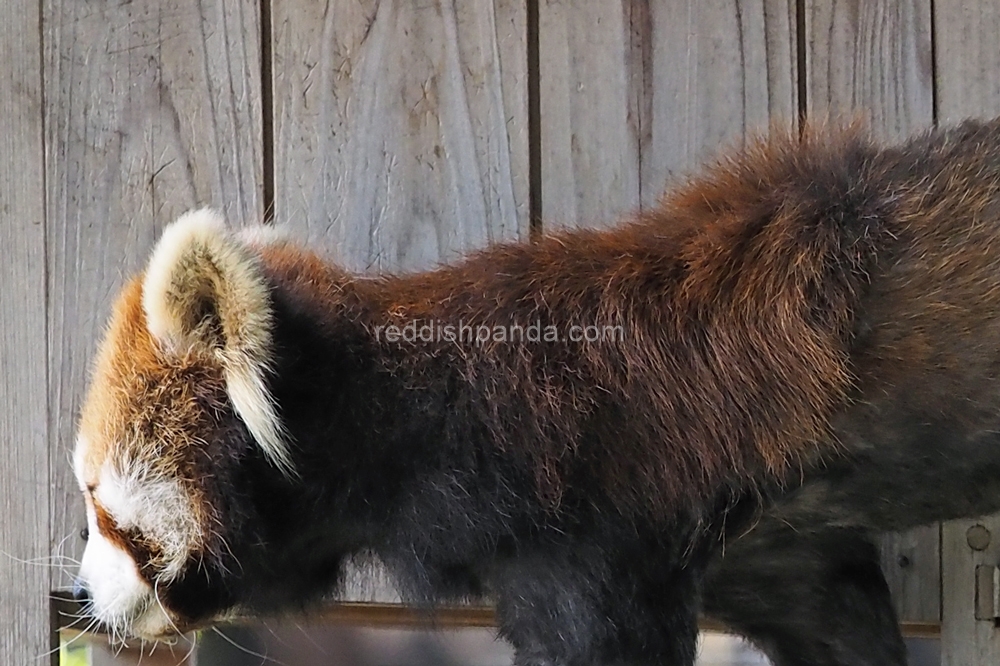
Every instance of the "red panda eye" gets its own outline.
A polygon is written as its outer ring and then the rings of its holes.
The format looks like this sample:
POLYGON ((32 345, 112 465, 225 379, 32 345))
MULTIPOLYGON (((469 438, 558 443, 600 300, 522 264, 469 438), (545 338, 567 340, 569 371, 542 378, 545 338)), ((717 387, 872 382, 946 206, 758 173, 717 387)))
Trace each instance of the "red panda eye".
POLYGON ((84 541, 88 541, 89 539, 89 527, 85 527, 80 530, 79 534, 80 538, 84 541))

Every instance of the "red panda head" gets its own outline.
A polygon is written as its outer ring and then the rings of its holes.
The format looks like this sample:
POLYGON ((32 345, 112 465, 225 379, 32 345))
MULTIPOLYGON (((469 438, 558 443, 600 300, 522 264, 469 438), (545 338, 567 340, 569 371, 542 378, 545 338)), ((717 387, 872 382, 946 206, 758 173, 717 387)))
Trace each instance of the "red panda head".
POLYGON ((265 380, 271 358, 272 316, 267 285, 255 254, 212 213, 201 211, 185 215, 164 232, 144 276, 130 283, 120 296, 100 351, 82 413, 74 459, 75 474, 85 496, 89 536, 78 579, 88 595, 93 615, 119 634, 157 638, 176 633, 233 605, 211 570, 226 567, 227 539, 226 491, 217 477, 226 472, 218 457, 247 455, 244 449, 251 446, 286 478, 294 477, 287 439, 265 380), (197 612, 188 607, 190 599, 198 598, 197 612), (232 442, 228 454, 219 443, 232 442))

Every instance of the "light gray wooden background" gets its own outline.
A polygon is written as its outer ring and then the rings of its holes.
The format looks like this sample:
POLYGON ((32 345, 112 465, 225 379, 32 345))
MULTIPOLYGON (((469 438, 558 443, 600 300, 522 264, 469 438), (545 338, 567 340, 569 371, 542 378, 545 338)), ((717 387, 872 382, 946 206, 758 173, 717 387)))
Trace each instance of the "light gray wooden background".
MULTIPOLYGON (((467 0, 407 2, 399 0, 135 0, 124 4, 83 0, 9 0, 0 27, 0 364, 2 368, 0 443, 0 664, 36 664, 51 648, 48 592, 69 583, 64 571, 46 566, 49 556, 78 557, 82 507, 68 467, 75 419, 90 360, 113 297, 126 275, 140 267, 161 227, 185 209, 211 203, 239 223, 275 217, 355 270, 421 269, 491 242, 526 238, 544 227, 608 224, 624 211, 653 203, 668 181, 770 123, 795 125, 801 115, 814 118, 860 114, 884 137, 897 138, 938 123, 1000 113, 1000 7, 990 0, 627 0, 611 3, 582 0, 467 0)), ((965 521, 885 538, 884 562, 903 620, 942 630, 944 664, 1000 664, 1000 637, 996 628, 973 619, 973 566, 997 558, 997 549, 974 552, 965 543, 965 521)), ((1000 519, 978 520, 1000 535, 1000 519)))

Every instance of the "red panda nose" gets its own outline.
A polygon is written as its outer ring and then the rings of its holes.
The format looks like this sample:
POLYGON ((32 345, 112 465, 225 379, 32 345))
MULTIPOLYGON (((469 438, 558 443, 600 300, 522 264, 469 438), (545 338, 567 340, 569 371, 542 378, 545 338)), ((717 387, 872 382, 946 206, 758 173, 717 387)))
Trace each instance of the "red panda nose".
POLYGON ((80 603, 85 603, 90 601, 90 597, 89 592, 83 582, 78 578, 73 581, 72 594, 74 600, 80 603))

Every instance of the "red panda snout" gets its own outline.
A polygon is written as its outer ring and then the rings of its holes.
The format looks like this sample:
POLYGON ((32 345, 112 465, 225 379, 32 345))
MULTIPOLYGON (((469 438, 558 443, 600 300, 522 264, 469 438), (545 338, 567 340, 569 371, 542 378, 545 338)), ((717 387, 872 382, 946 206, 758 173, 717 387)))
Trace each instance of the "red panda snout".
POLYGON ((87 509, 87 542, 77 579, 77 586, 81 591, 80 596, 85 596, 88 612, 114 636, 136 636, 141 638, 158 639, 181 632, 175 619, 158 598, 156 580, 143 573, 143 567, 134 554, 141 550, 141 546, 131 540, 136 532, 118 529, 115 519, 101 503, 98 495, 100 488, 88 492, 87 509))

